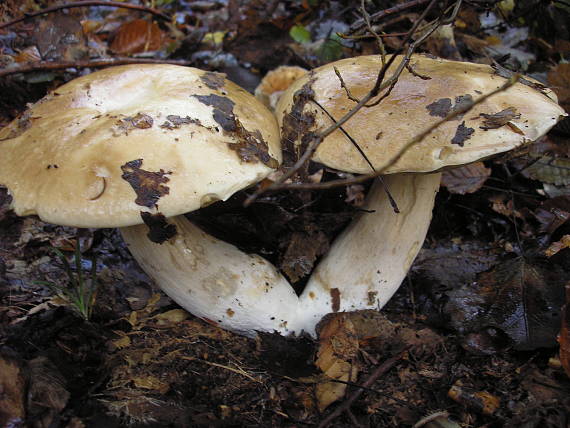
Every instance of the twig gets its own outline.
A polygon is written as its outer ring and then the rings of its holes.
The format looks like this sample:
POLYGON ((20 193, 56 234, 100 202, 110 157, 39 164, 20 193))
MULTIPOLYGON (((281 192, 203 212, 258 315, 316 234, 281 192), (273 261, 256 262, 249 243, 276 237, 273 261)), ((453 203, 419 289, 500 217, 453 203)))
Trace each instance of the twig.
POLYGON ((251 205, 263 192, 276 190, 282 186, 285 181, 291 177, 308 161, 319 145, 327 136, 339 128, 357 113, 362 107, 366 106, 370 107, 375 105, 382 101, 391 91, 409 60, 417 45, 422 42, 442 23, 452 18, 456 15, 462 0, 458 0, 453 11, 452 17, 445 19, 438 19, 431 31, 428 31, 416 41, 411 43, 408 48, 403 60, 397 67, 392 76, 384 82, 385 75, 390 67, 395 61, 397 56, 404 48, 405 44, 409 41, 421 22, 430 10, 435 4, 437 0, 431 0, 429 4, 401 42, 399 47, 396 50, 384 64, 379 71, 374 86, 356 105, 334 124, 319 134, 314 136, 309 143, 305 151, 297 161, 293 167, 273 183, 265 188, 259 188, 243 202, 245 207, 251 205), (375 102, 367 106, 368 101, 376 97, 381 91, 389 86, 388 91, 375 102))
MULTIPOLYGON (((372 171, 376 171, 374 167, 370 160, 363 150, 350 134, 342 127, 339 128, 357 150, 362 157, 363 157, 370 167, 372 171)), ((390 192, 387 186, 382 177, 378 177, 391 205, 391 206, 395 213, 400 213, 397 203, 390 192)), ((334 124, 336 121, 332 115, 317 101, 313 98, 312 101, 331 119, 334 124)), ((342 79, 339 72, 338 74, 336 74, 340 77, 342 82, 342 79)), ((338 71, 335 67, 335 72, 338 72, 338 71)), ((345 89, 348 91, 348 88, 345 89)))
POLYGON ((365 5, 365 0, 361 0, 361 13, 365 22, 368 32, 372 34, 375 37, 377 44, 382 60, 382 65, 385 65, 386 52, 383 40, 379 36, 374 30, 370 20, 370 16, 366 10, 365 5))
POLYGON ((133 9, 149 13, 167 21, 171 21, 173 19, 156 9, 144 6, 126 3, 109 1, 83 1, 81 2, 75 2, 53 6, 36 12, 27 13, 23 16, 4 23, 0 24, 0 29, 13 25, 31 18, 65 9, 81 7, 101 6, 105 6, 119 8, 133 9))
POLYGON ((225 365, 205 360, 198 358, 185 356, 181 356, 182 359, 191 361, 195 361, 203 363, 211 366, 220 368, 228 370, 245 377, 257 383, 263 383, 262 380, 255 378, 242 368, 241 367, 237 368, 232 367, 225 365))
POLYGON ((45 61, 28 63, 22 66, 13 68, 0 69, 0 77, 20 73, 24 73, 41 70, 54 70, 72 68, 93 68, 120 65, 129 64, 170 64, 187 66, 192 64, 192 61, 180 60, 170 60, 146 58, 128 58, 120 57, 119 58, 92 60, 76 61, 45 61))
MULTIPOLYGON (((377 367, 369 377, 362 385, 364 388, 368 388, 381 376, 390 370, 403 356, 408 351, 405 350, 390 358, 377 367)), ((324 428, 330 424, 333 420, 345 411, 349 409, 356 400, 361 396, 365 389, 360 388, 352 394, 349 398, 340 405, 324 419, 319 423, 318 428, 324 428)))
POLYGON ((289 190, 322 190, 342 186, 360 183, 376 177, 384 173, 385 170, 396 163, 412 146, 420 142, 432 132, 444 123, 468 112, 475 106, 481 103, 490 97, 509 88, 518 81, 518 75, 515 75, 503 85, 489 93, 483 95, 471 103, 466 105, 461 108, 456 110, 449 114, 444 118, 438 121, 410 140, 380 168, 373 173, 359 176, 349 179, 335 180, 323 183, 302 183, 280 184, 277 187, 272 185, 265 189, 266 191, 289 190))
MULTIPOLYGON (((375 13, 369 16, 369 21, 376 21, 385 17, 386 16, 398 13, 403 11, 409 9, 422 5, 429 2, 429 0, 413 0, 408 2, 400 4, 391 8, 386 9, 375 13)), ((356 21, 350 26, 349 33, 353 33, 361 29, 366 26, 366 21, 364 18, 356 21)))

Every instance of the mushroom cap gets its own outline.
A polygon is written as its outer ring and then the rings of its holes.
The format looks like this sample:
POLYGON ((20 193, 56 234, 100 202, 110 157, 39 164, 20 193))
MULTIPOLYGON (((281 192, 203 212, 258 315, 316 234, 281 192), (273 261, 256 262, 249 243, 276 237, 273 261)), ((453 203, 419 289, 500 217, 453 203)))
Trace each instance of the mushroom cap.
MULTIPOLYGON (((507 80, 495 73, 493 68, 486 65, 429 58, 421 55, 413 55, 410 62, 415 75, 404 69, 390 95, 376 106, 361 108, 343 127, 365 153, 376 169, 384 167, 387 161, 398 153, 407 142, 463 104, 501 87, 507 80)), ((547 132, 566 113, 557 103, 554 93, 548 89, 536 90, 534 81, 524 78, 529 85, 518 82, 508 89, 494 95, 460 116, 441 125, 422 140, 408 149, 397 162, 387 167, 383 173, 410 172, 427 172, 468 163, 506 151, 535 140, 547 132)), ((382 65, 380 56, 362 56, 337 61, 318 68, 298 80, 282 95, 276 110, 283 140, 299 144, 305 133, 322 131, 333 124, 333 120, 315 103, 310 100, 311 96, 337 121, 357 104, 349 98, 334 70, 336 66, 353 97, 360 99, 366 95, 374 85, 382 65)), ((369 173, 372 169, 341 130, 336 130, 319 145, 312 159, 330 167, 356 173, 369 173)), ((390 76, 403 58, 399 57, 385 75, 390 76)))
POLYGON ((259 181, 277 167, 281 160, 278 126, 274 117, 256 98, 220 74, 174 65, 128 65, 105 69, 76 79, 60 87, 35 104, 19 118, 0 131, 0 183, 8 188, 13 198, 12 206, 18 215, 38 214, 43 221, 79 227, 120 227, 142 223, 142 212, 159 213, 168 217, 195 210, 216 200, 224 200, 237 191, 259 181))
POLYGON ((274 110, 280 97, 285 90, 290 87, 293 82, 306 74, 309 71, 299 66, 280 66, 275 69, 268 72, 263 78, 255 90, 255 97, 270 109, 274 110))

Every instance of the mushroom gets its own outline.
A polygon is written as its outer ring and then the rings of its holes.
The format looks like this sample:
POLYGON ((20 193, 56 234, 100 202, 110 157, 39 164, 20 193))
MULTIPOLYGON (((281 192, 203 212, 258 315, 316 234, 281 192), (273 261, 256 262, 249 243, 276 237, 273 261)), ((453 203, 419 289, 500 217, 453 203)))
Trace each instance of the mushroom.
MULTIPOLYGON (((361 214, 335 242, 314 272, 301 296, 297 296, 287 281, 269 262, 208 235, 178 214, 192 211, 259 181, 276 167, 281 158, 275 118, 256 100, 218 74, 172 66, 126 66, 94 73, 64 85, 0 132, 0 182, 9 188, 17 214, 37 214, 45 221, 81 227, 119 227, 135 259, 166 293, 190 312, 228 329, 253 337, 257 331, 276 331, 283 334, 315 333, 315 325, 325 313, 381 307, 397 289, 420 248, 426 234, 439 181, 439 174, 406 174, 402 172, 428 172, 473 161, 514 147, 545 133, 563 113, 556 103, 533 88, 515 88, 536 104, 531 110, 513 91, 509 99, 498 102, 499 94, 461 118, 433 132, 386 170, 385 182, 401 210, 395 214, 382 187, 376 182, 369 193, 366 208, 375 212, 361 214), (490 117, 511 107, 515 110, 505 123, 495 129, 476 113, 483 112, 490 117), (480 135, 490 137, 486 144, 480 135)), ((377 107, 365 108, 343 127, 357 141, 377 169, 412 136, 454 107, 503 81, 486 66, 413 57, 416 73, 429 75, 429 82, 405 71, 389 97, 377 107), (474 72, 472 81, 463 76, 474 72)), ((329 64, 296 81, 284 94, 277 109, 282 141, 301 145, 303 135, 330 125, 332 119, 310 100, 315 99, 336 119, 353 106, 329 64)), ((343 135, 335 132, 323 142, 313 159, 337 169, 358 173, 369 172, 369 167, 343 135)), ((378 57, 363 57, 335 62, 351 92, 359 98, 373 84, 380 62, 378 57)))
MULTIPOLYGON (((392 194, 400 210, 399 215, 393 211, 380 184, 376 182, 368 195, 366 210, 375 212, 361 214, 336 241, 315 269, 301 296, 297 327, 315 335, 315 326, 324 315, 331 312, 381 308, 396 291, 421 247, 429 224, 435 195, 439 187, 440 174, 434 171, 470 163, 514 148, 538 139, 566 115, 557 103, 555 94, 535 81, 524 78, 514 85, 476 105, 468 112, 444 123, 401 154, 406 143, 453 111, 502 86, 506 82, 490 66, 432 58, 415 54, 410 61, 412 72, 405 68, 389 95, 377 105, 360 109, 349 121, 324 139, 311 159, 341 171, 364 174, 373 172, 371 167, 386 174, 385 185, 392 194), (420 172, 432 174, 402 174, 420 172)), ((302 152, 305 134, 322 132, 353 108, 373 87, 382 64, 381 56, 363 56, 337 61, 318 68, 294 82, 280 98, 276 111, 281 130, 283 150, 302 152)), ((388 71, 388 77, 403 57, 399 57, 388 71)))
MULTIPOLYGON (((77 227, 120 227, 135 256, 140 255, 135 244, 142 239, 165 251, 179 251, 191 259, 185 267, 191 271, 195 265, 203 281, 191 285, 181 298, 175 290, 164 290, 199 316, 214 318, 209 304, 219 295, 223 296, 241 281, 253 281, 263 289, 277 280, 275 270, 257 256, 247 256, 234 248, 218 242, 192 226, 182 217, 168 222, 167 218, 198 209, 217 200, 225 200, 237 191, 260 181, 277 167, 281 159, 278 130, 274 115, 251 95, 219 74, 173 65, 130 65, 106 69, 76 79, 60 87, 35 104, 19 118, 0 131, 0 184, 7 186, 12 198, 11 206, 18 215, 37 214, 43 221, 77 227)), ((151 258, 140 257, 142 266, 154 278, 175 275, 151 258)), ((238 289, 234 295, 252 291, 238 289)), ((294 294, 287 283, 286 293, 294 294)), ((187 263, 182 259, 174 263, 187 263)))
POLYGON ((294 81, 303 76, 308 72, 306 69, 296 66, 280 66, 275 69, 268 72, 263 78, 255 90, 255 97, 267 107, 274 111, 280 97, 287 88, 291 86, 294 81))

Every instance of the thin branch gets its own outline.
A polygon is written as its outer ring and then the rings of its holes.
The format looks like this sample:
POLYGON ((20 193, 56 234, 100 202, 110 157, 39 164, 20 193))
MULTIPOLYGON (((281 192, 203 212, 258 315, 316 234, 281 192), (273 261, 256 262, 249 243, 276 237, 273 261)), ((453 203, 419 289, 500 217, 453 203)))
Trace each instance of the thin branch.
POLYGON ((438 121, 410 140, 380 168, 373 173, 360 176, 344 180, 335 180, 323 183, 301 183, 281 184, 275 187, 269 186, 266 190, 272 191, 283 190, 320 190, 360 183, 376 177, 382 174, 391 166, 398 162, 403 155, 414 145, 420 142, 432 132, 444 123, 468 112, 474 107, 494 95, 507 89, 512 86, 518 81, 519 75, 516 75, 511 78, 503 85, 495 90, 482 96, 461 108, 454 111, 449 114, 444 118, 438 121))
POLYGON ((72 68, 93 68, 129 64, 170 64, 187 66, 192 64, 192 61, 180 60, 170 60, 146 58, 131 58, 117 57, 119 58, 93 60, 75 61, 44 61, 28 63, 19 67, 0 69, 0 77, 14 74, 31 72, 41 70, 54 70, 72 68))
POLYGON ((126 3, 109 1, 84 1, 82 2, 75 2, 49 7, 36 12, 27 13, 23 16, 4 23, 0 24, 0 29, 10 26, 28 19, 65 9, 81 7, 101 6, 105 6, 117 8, 133 9, 149 13, 166 21, 171 21, 172 18, 156 9, 144 6, 126 3))
POLYGON ((386 52, 383 40, 379 36, 374 30, 370 20, 370 16, 366 10, 365 5, 365 0, 361 0, 361 13, 366 24, 367 30, 375 37, 377 44, 382 60, 382 64, 384 67, 385 63, 386 52))
MULTIPOLYGON (((376 21, 385 17, 391 15, 413 8, 424 4, 429 2, 429 0, 413 0, 408 2, 400 4, 391 8, 386 9, 373 14, 369 16, 369 21, 376 21)), ((349 33, 353 33, 361 29, 366 26, 366 21, 364 18, 356 21, 350 26, 349 33)))

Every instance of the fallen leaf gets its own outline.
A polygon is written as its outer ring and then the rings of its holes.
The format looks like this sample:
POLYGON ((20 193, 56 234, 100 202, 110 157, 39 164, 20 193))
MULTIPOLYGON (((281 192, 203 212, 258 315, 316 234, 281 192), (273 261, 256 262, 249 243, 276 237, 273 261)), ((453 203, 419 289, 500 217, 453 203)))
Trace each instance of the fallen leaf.
POLYGON ((524 169, 524 175, 533 179, 546 183, 558 185, 570 185, 570 158, 554 158, 550 156, 544 156, 532 163, 533 164, 524 169))
MULTIPOLYGON (((451 324, 457 330, 469 337, 468 333, 484 334, 490 332, 498 331, 497 338, 508 336, 514 348, 520 350, 528 350, 543 347, 553 347, 556 343, 556 335, 559 329, 561 315, 560 310, 564 297, 563 287, 567 275, 556 267, 537 261, 529 262, 520 257, 500 263, 491 271, 480 274, 475 282, 447 293, 450 298, 444 309, 450 318, 451 324)), ((464 342, 463 346, 468 348, 469 343, 464 342)))
POLYGON ((321 412, 331 404, 344 396, 347 385, 337 382, 326 381, 328 379, 346 382, 355 381, 358 371, 355 361, 359 349, 358 340, 355 331, 354 326, 347 315, 342 313, 328 315, 319 325, 319 340, 320 346, 317 355, 316 365, 323 373, 325 381, 317 384, 316 389, 316 398, 321 412))
POLYGON ((570 235, 564 235, 560 240, 551 244, 547 250, 545 250, 545 254, 548 258, 556 254, 562 250, 566 248, 570 248, 570 235))
POLYGON ((131 54, 150 51, 154 51, 160 49, 162 45, 163 35, 161 30, 155 22, 150 22, 140 19, 138 19, 124 24, 120 27, 109 48, 116 54, 131 54))
POLYGON ((500 405, 500 399, 494 395, 486 391, 477 391, 471 388, 468 388, 456 383, 456 384, 452 386, 448 392, 448 396, 455 401, 470 409, 475 410, 487 415, 493 415, 500 405))
POLYGON ((473 193, 480 189, 491 174, 491 168, 486 168, 482 162, 476 162, 471 164, 445 171, 442 176, 442 186, 447 188, 450 193, 461 194, 473 193))
POLYGON ((136 387, 144 389, 153 390, 157 391, 162 394, 165 394, 170 388, 169 384, 162 381, 156 377, 151 375, 147 375, 145 376, 140 376, 133 378, 133 382, 136 387))

